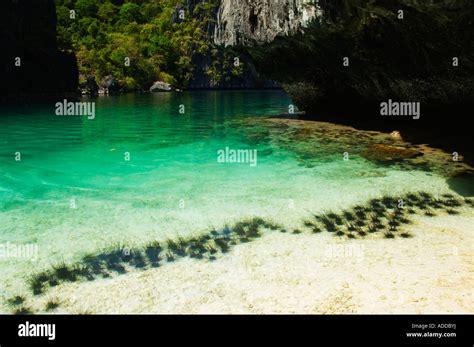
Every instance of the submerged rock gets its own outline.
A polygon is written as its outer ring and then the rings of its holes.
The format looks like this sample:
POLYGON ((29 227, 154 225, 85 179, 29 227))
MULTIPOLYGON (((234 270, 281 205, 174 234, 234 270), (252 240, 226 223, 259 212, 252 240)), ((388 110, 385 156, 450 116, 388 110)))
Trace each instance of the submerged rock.
POLYGON ((376 161, 394 161, 413 158, 424 155, 423 153, 417 150, 409 148, 399 146, 395 146, 384 144, 374 144, 365 151, 361 153, 363 157, 369 160, 376 161))
POLYGON ((398 140, 402 140, 402 139, 401 135, 399 131, 394 131, 390 133, 390 137, 393 139, 398 140))

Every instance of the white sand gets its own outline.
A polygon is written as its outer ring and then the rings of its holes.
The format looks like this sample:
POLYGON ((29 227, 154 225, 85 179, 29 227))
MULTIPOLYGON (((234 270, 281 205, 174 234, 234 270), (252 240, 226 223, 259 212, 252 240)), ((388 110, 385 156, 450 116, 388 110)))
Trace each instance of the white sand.
POLYGON ((417 217, 417 223, 407 227, 415 237, 408 239, 386 239, 380 238, 351 240, 335 237, 329 233, 296 235, 272 232, 253 242, 239 245, 214 262, 186 259, 157 268, 143 271, 136 271, 109 279, 61 285, 36 298, 29 298, 28 303, 33 309, 43 311, 47 300, 56 298, 61 304, 58 313, 277 313, 336 313, 474 313, 474 214, 471 208, 460 216, 417 217))
MULTIPOLYGON (((153 175, 149 177, 134 176, 137 182, 147 182, 147 193, 136 191, 136 205, 119 205, 119 196, 108 203, 94 200, 88 205, 81 199, 82 207, 66 212, 57 207, 40 206, 36 213, 45 218, 30 218, 26 224, 24 211, 12 210, 5 222, 7 229, 18 230, 18 220, 22 220, 22 229, 15 236, 18 243, 31 239, 30 230, 40 231, 34 238, 41 251, 38 261, 1 263, 4 285, 0 287, 0 298, 20 294, 28 296, 26 306, 43 313, 47 300, 56 299, 62 304, 56 312, 79 313, 375 313, 474 313, 473 293, 474 283, 474 210, 466 208, 462 215, 418 218, 418 223, 408 227, 414 238, 348 240, 337 238, 328 233, 291 235, 273 232, 254 242, 237 246, 213 263, 189 259, 144 271, 134 270, 125 275, 88 282, 63 284, 38 297, 32 297, 27 291, 25 281, 28 275, 49 267, 61 258, 68 262, 79 260, 80 256, 118 242, 134 247, 155 240, 203 231, 252 216, 273 220, 287 228, 300 227, 302 221, 312 213, 332 210, 337 211, 385 194, 394 195, 419 190, 438 193, 452 193, 444 175, 420 170, 380 167, 355 159, 347 166, 342 159, 323 161, 311 168, 301 167, 296 159, 279 162, 279 148, 288 146, 317 159, 320 153, 311 141, 333 137, 339 139, 336 147, 322 152, 341 153, 345 144, 376 139, 383 143, 387 142, 387 134, 357 131, 351 128, 322 123, 272 119, 266 122, 288 125, 290 129, 278 127, 271 128, 271 137, 277 154, 261 160, 257 171, 202 167, 206 175, 189 178, 184 170, 153 175), (186 197, 186 209, 180 209, 177 204, 180 197, 186 197), (186 182, 185 186, 168 184, 174 180, 186 182)), ((452 174, 466 169, 466 163, 450 165, 450 154, 424 146, 419 147, 425 154, 418 159, 452 174)), ((5 306, 2 299, 0 312, 9 312, 11 308, 5 306)))

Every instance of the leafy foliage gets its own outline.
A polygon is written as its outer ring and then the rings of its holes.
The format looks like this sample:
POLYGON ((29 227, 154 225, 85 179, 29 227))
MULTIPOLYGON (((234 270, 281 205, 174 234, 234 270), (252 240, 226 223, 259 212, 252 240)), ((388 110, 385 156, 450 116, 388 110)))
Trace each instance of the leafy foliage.
POLYGON ((187 6, 190 1, 182 0, 56 0, 58 21, 57 26, 59 44, 62 49, 74 52, 78 59, 80 77, 82 81, 88 76, 94 76, 98 81, 106 75, 113 75, 120 83, 125 90, 147 89, 157 79, 185 87, 192 79, 194 74, 193 57, 197 55, 210 55, 209 31, 218 1, 210 0, 187 6), (130 66, 125 65, 126 59, 130 61, 130 66))

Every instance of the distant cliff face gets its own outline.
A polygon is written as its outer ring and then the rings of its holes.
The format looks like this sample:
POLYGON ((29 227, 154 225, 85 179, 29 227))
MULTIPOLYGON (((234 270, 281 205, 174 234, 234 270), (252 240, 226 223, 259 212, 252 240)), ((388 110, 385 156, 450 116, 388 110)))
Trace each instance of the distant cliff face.
POLYGON ((43 94, 76 91, 78 82, 78 73, 76 60, 74 55, 59 52, 56 40, 56 14, 54 0, 1 0, 0 5, 0 12, 2 16, 0 20, 0 46, 2 50, 0 57, 0 70, 1 74, 0 87, 0 97, 33 94, 43 94))
POLYGON ((253 42, 261 43, 270 42, 279 34, 292 34, 303 28, 313 19, 320 14, 316 0, 222 0, 217 14, 217 18, 214 36, 214 40, 216 44, 228 46, 233 45, 247 45, 253 42))

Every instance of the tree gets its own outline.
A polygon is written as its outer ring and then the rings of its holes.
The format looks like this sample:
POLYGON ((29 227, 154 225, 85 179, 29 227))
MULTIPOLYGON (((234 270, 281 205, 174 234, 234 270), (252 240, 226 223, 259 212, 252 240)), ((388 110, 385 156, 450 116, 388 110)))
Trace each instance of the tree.
POLYGON ((119 12, 120 20, 126 23, 127 22, 135 22, 140 23, 142 18, 140 11, 140 6, 134 3, 129 2, 122 5, 119 12))
POLYGON ((95 0, 77 0, 75 4, 75 8, 77 11, 80 17, 84 18, 87 17, 91 17, 96 15, 98 8, 97 1, 95 0))
POLYGON ((114 20, 118 11, 118 8, 110 2, 106 2, 101 5, 100 6, 97 13, 99 19, 105 22, 109 22, 114 20))

